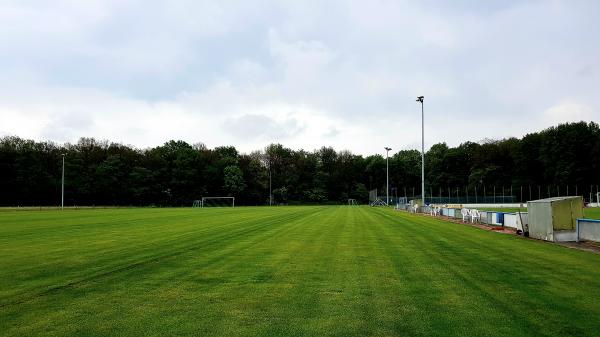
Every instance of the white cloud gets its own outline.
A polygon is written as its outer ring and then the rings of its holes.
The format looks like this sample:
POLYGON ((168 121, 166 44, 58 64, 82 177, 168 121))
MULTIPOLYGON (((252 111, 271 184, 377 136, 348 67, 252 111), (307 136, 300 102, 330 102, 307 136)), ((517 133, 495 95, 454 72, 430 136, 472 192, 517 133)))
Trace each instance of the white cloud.
POLYGON ((595 115, 593 109, 590 107, 582 104, 572 103, 561 103, 563 104, 556 105, 544 111, 544 114, 543 114, 545 121, 555 124, 569 122, 589 121, 593 119, 595 115))
POLYGON ((279 141, 291 147, 310 149, 328 145, 364 153, 381 152, 382 147, 405 148, 420 145, 420 109, 413 98, 425 94, 426 144, 444 141, 452 145, 469 140, 522 135, 562 121, 600 120, 600 98, 596 93, 600 83, 600 46, 591 42, 600 39, 600 26, 594 15, 600 8, 594 1, 513 2, 493 1, 484 3, 427 1, 416 3, 394 1, 354 2, 331 1, 314 3, 261 1, 256 3, 194 1, 154 4, 137 1, 36 2, 5 2, 0 5, 0 44, 7 53, 0 54, 0 134, 15 134, 27 138, 73 141, 85 135, 144 147, 158 145, 172 138, 212 145, 235 145, 245 152, 279 141))

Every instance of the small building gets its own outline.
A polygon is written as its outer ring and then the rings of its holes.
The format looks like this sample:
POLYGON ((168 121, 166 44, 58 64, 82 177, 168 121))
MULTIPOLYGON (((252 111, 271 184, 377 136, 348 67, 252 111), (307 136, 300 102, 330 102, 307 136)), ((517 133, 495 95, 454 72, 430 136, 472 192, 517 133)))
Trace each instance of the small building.
POLYGON ((568 197, 558 197, 536 200, 528 202, 528 213, 529 233, 530 237, 554 242, 565 241, 576 241, 576 233, 577 219, 583 217, 583 210, 584 202, 582 196, 572 196, 568 197))

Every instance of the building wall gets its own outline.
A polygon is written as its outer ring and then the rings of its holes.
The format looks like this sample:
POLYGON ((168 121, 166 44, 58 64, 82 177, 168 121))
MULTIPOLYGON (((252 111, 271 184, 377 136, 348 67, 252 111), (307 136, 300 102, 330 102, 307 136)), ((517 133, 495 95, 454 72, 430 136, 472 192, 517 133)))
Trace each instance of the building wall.
POLYGON ((541 203, 537 203, 529 202, 528 205, 529 235, 533 238, 549 241, 554 241, 553 232, 552 221, 553 223, 552 214, 551 202, 541 203))

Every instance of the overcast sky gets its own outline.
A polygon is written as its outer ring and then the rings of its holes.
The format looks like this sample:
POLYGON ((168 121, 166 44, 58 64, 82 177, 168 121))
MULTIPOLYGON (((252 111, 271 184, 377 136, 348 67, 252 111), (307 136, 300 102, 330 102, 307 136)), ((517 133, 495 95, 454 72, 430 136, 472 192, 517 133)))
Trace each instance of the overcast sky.
POLYGON ((426 147, 441 141, 452 145, 489 138, 517 137, 561 122, 600 119, 600 1, 467 1, 198 1, 44 1, 0 1, 0 136, 12 135, 39 140, 74 142, 81 137, 93 137, 144 147, 159 145, 173 138, 193 143, 202 142, 208 146, 233 145, 245 153, 273 142, 310 150, 326 145, 363 154, 384 153, 384 145, 395 150, 420 147, 420 108, 414 97, 425 95, 426 147))

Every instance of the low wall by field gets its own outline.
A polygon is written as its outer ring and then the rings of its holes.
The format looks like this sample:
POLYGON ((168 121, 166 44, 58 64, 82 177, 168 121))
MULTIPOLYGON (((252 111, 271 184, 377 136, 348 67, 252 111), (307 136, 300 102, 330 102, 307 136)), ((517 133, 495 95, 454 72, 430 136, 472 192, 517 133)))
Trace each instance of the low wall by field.
POLYGON ((577 219, 576 226, 576 242, 581 240, 586 241, 591 241, 600 242, 600 220, 590 219, 577 219))
POLYGON ((517 213, 505 213, 504 216, 504 226, 517 229, 522 229, 523 227, 521 223, 521 221, 526 224, 528 223, 528 213, 524 212, 523 211, 520 215, 517 213))

